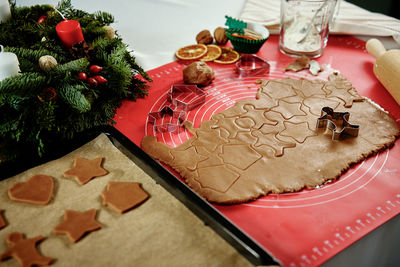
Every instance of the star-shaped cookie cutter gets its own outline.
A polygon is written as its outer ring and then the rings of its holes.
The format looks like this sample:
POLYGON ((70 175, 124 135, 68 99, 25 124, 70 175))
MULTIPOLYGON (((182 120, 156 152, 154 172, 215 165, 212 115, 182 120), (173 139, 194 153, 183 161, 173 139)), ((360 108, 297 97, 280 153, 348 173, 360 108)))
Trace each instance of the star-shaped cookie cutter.
POLYGON ((253 54, 243 54, 239 60, 236 64, 236 70, 240 77, 241 76, 249 76, 261 74, 265 73, 269 73, 270 69, 270 64, 265 60, 253 54))
POLYGON ((171 104, 171 105, 181 109, 187 112, 204 103, 206 99, 206 93, 196 85, 178 84, 173 84, 167 94, 167 99, 171 104))
POLYGON ((169 106, 164 106, 163 108, 158 111, 148 113, 148 122, 152 124, 154 128, 154 132, 176 132, 183 123, 185 120, 186 112, 181 110, 174 110, 169 106), (165 120, 166 116, 170 116, 169 120, 165 120))
POLYGON ((321 110, 321 117, 317 119, 317 128, 324 128, 328 129, 332 131, 332 140, 343 140, 346 136, 357 137, 359 130, 359 125, 353 125, 348 122, 350 114, 349 112, 336 112, 330 107, 323 107, 321 110))

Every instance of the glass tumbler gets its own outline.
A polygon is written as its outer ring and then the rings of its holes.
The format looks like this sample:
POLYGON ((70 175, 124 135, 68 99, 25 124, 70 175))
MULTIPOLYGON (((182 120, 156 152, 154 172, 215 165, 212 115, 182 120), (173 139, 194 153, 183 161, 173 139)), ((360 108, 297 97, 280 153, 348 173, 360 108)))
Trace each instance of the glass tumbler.
POLYGON ((337 0, 281 0, 281 21, 279 47, 281 52, 288 55, 298 57, 305 55, 311 58, 315 58, 321 56, 328 40, 329 32, 329 26, 333 21, 333 17, 337 0))

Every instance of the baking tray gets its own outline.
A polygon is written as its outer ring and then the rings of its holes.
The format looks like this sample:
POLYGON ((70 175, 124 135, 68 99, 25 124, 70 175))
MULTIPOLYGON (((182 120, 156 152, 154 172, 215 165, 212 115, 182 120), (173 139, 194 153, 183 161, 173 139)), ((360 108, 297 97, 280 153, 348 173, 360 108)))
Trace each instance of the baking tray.
POLYGON ((223 238, 254 265, 265 265, 278 264, 260 245, 244 233, 217 210, 178 179, 171 173, 116 129, 111 126, 105 126, 80 134, 75 139, 54 151, 51 151, 42 158, 30 159, 18 159, 18 162, 10 162, 0 164, 0 180, 6 179, 30 168, 58 158, 76 149, 90 141, 103 132, 116 147, 151 177, 188 208, 208 226, 223 238))

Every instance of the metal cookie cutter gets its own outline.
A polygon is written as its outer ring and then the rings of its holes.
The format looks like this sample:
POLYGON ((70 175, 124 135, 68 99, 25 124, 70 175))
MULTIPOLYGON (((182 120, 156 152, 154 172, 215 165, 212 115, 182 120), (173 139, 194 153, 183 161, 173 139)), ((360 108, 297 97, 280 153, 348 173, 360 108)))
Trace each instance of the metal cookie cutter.
POLYGON ((148 119, 149 123, 153 124, 154 130, 156 132, 176 132, 183 123, 185 121, 185 117, 186 115, 185 111, 179 110, 174 110, 170 107, 168 106, 164 106, 161 110, 153 112, 148 113, 148 119))
POLYGON ((351 125, 348 121, 350 114, 349 112, 334 112, 333 108, 327 107, 323 107, 321 110, 321 117, 317 121, 317 128, 326 128, 332 131, 332 140, 342 140, 346 136, 357 137, 359 130, 359 125, 351 125))
POLYGON ((167 92, 167 99, 171 104, 171 105, 179 108, 187 112, 187 111, 191 110, 197 106, 203 104, 206 98, 206 93, 195 85, 179 84, 171 85, 171 89, 167 92))
POLYGON ((236 69, 239 76, 248 76, 261 74, 265 73, 269 73, 270 69, 270 64, 265 60, 253 54, 244 54, 236 64, 236 69))

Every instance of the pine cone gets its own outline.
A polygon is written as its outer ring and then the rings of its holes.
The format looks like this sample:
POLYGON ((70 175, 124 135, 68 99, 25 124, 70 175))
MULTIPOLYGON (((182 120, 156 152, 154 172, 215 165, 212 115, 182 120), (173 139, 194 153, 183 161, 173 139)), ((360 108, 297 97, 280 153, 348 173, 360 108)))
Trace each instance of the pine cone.
POLYGON ((71 50, 70 48, 69 51, 72 56, 72 57, 77 59, 85 57, 89 60, 93 52, 93 48, 85 41, 83 41, 72 45, 72 46, 71 50))

